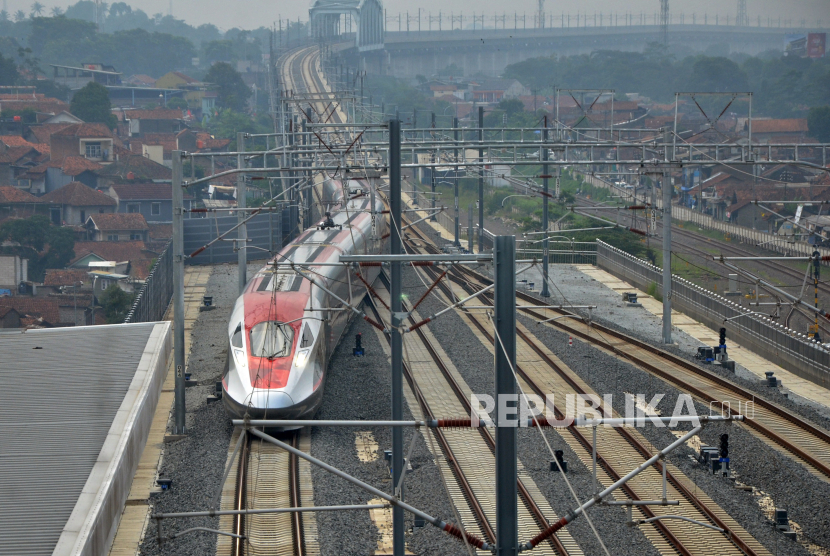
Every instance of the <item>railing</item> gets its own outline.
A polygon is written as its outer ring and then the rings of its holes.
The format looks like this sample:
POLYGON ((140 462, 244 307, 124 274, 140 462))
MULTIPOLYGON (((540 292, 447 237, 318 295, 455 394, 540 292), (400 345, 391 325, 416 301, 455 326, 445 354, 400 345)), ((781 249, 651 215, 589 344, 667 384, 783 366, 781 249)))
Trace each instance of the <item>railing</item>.
MULTIPOLYGON (((549 240, 548 246, 549 264, 596 264, 597 242, 556 241, 549 240)), ((534 246, 529 248, 517 247, 517 257, 523 259, 536 259, 541 260, 544 254, 541 243, 536 243, 534 246)))
MULTIPOLYGON (((830 256, 830 249, 810 245, 803 241, 792 242, 786 241, 783 237, 728 222, 718 220, 708 215, 680 206, 672 205, 672 218, 677 221, 693 223, 702 229, 718 231, 734 240, 754 245, 762 244, 765 249, 786 255, 810 257, 814 251, 818 250, 822 256, 830 256)), ((609 189, 623 195, 623 201, 635 201, 633 194, 625 195, 622 190, 613 186, 605 180, 589 174, 582 174, 584 181, 596 187, 609 189)), ((662 200, 658 194, 656 201, 657 209, 662 210, 662 200)))
MULTIPOLYGON (((714 329, 727 328, 730 337, 738 343, 799 376, 825 387, 830 387, 830 351, 821 344, 760 314, 754 313, 728 299, 677 276, 673 276, 671 298, 673 307, 714 329)), ((643 290, 647 289, 654 284, 662 296, 662 269, 598 240, 597 265, 605 270, 643 290)))
POLYGON ((162 320, 173 295, 173 275, 172 242, 168 242, 152 269, 143 286, 136 297, 132 306, 124 321, 126 323, 154 322, 162 320))

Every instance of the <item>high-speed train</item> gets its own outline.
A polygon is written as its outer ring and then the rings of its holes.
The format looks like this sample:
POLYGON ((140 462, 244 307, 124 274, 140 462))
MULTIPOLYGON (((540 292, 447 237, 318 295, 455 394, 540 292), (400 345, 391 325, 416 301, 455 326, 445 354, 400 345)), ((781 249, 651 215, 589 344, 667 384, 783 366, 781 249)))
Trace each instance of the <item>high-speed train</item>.
MULTIPOLYGON (((366 294, 366 287, 350 266, 329 264, 338 262, 341 255, 382 253, 387 245, 388 229, 387 219, 381 216, 384 207, 378 196, 372 194, 370 180, 328 180, 319 186, 321 204, 328 214, 322 221, 304 231, 253 277, 235 304, 228 326, 228 362, 222 381, 222 397, 225 408, 232 418, 242 418, 247 414, 254 419, 299 419, 313 416, 321 403, 330 356, 344 333, 354 312, 346 309, 328 290, 344 301, 357 303, 366 294), (290 261, 303 264, 298 267, 306 276, 291 268, 290 261), (370 203, 375 200, 375 217, 370 210, 370 203)), ((378 276, 379 267, 361 267, 362 278, 370 284, 378 276)))

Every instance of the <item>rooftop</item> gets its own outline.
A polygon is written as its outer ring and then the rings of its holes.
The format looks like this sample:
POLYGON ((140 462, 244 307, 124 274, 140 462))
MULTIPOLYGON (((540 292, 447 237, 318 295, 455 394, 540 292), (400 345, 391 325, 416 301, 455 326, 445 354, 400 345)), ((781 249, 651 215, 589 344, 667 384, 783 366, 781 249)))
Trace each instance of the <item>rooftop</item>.
POLYGON ((42 203, 41 199, 17 188, 12 186, 0 186, 0 204, 36 203, 42 203))
POLYGON ((61 129, 53 133, 52 135, 63 136, 73 136, 87 138, 112 137, 112 134, 110 130, 106 125, 98 123, 80 123, 78 124, 72 124, 61 129))
POLYGON ((170 327, 168 323, 143 323, 113 326, 78 327, 0 332, 0 383, 15 386, 0 389, 0 444, 5 450, 0 462, 0 514, 11 517, 0 522, 0 554, 107 554, 106 542, 128 495, 137 460, 129 449, 145 445, 170 350, 170 327), (48 408, 46 414, 32 413, 32 408, 48 408), (40 439, 33 450, 32 438, 40 439))
POLYGON ((79 282, 89 282, 86 269, 48 269, 45 271, 44 286, 71 286, 79 282))
POLYGON ((109 196, 99 191, 95 190, 80 182, 72 182, 41 197, 41 202, 74 206, 78 207, 91 206, 114 206, 118 203, 109 196))
MULTIPOLYGON (((55 300, 41 297, 14 296, 12 297, 0 297, 0 307, 10 307, 16 310, 20 314, 41 319, 51 324, 58 324, 60 320, 59 304, 55 300)), ((0 458, 0 466, 2 466, 2 458, 0 458)), ((0 336, 0 343, 2 340, 2 336, 0 336)))
POLYGON ((806 119, 771 119, 767 120, 752 120, 752 129, 753 133, 804 133, 808 132, 808 124, 806 119))
POLYGON ((68 156, 61 159, 53 160, 33 168, 28 172, 33 173, 45 173, 47 168, 60 168, 64 174, 71 176, 77 176, 84 172, 97 170, 104 167, 100 164, 80 156, 68 156))
POLYGON ((143 259, 151 259, 155 257, 156 253, 149 251, 143 241, 122 241, 80 242, 76 241, 74 246, 75 258, 69 263, 72 264, 89 255, 93 254, 106 261, 135 261, 143 259))
MULTIPOLYGON (((148 183, 141 183, 139 184, 113 185, 112 189, 117 195, 120 200, 172 200, 172 188, 170 184, 148 183)), ((186 193, 184 195, 185 200, 194 198, 186 193)))
POLYGON ((129 120, 134 119, 179 120, 183 118, 182 111, 178 109, 173 109, 157 108, 159 109, 147 110, 124 110, 124 117, 129 120))
POLYGON ((172 180, 172 170, 143 156, 134 154, 124 156, 119 160, 106 166, 100 168, 95 172, 100 176, 117 177, 126 180, 129 173, 132 172, 135 179, 146 180, 172 180))
MULTIPOLYGON (((107 213, 105 214, 93 214, 88 217, 88 221, 92 221, 96 229, 103 231, 142 230, 150 230, 143 215, 139 213, 107 213)), ((116 201, 108 197, 114 204, 116 201)))

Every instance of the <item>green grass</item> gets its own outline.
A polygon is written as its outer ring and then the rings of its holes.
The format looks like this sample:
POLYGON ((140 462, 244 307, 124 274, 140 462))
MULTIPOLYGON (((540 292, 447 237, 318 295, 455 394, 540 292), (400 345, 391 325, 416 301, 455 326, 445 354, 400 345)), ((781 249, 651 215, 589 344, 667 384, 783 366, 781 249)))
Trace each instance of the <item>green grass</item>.
POLYGON ((648 287, 646 293, 652 297, 659 302, 662 302, 662 297, 658 290, 658 286, 656 282, 652 282, 648 287))

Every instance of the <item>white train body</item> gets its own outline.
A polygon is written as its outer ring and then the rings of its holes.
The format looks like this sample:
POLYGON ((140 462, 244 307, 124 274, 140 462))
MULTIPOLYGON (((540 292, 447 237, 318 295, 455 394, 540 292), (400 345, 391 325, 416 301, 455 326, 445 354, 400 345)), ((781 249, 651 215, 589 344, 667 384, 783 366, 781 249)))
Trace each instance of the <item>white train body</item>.
MULTIPOLYGON (((303 263, 312 279, 344 300, 359 303, 367 289, 351 268, 343 265, 316 266, 312 263, 338 263, 341 255, 381 253, 387 243, 388 227, 386 218, 380 216, 383 206, 379 198, 370 194, 370 184, 365 180, 351 180, 346 183, 346 201, 341 181, 327 180, 321 188, 324 206, 328 207, 335 227, 320 229, 319 225, 306 230, 254 276, 236 302, 228 326, 228 365, 222 381, 224 407, 233 418, 250 417, 264 419, 299 419, 313 416, 321 403, 330 356, 343 335, 354 313, 329 293, 291 269, 287 262, 303 263), (375 198, 375 223, 369 210, 371 198, 375 198)), ((380 270, 376 267, 365 267, 359 271, 370 285, 380 270)))

